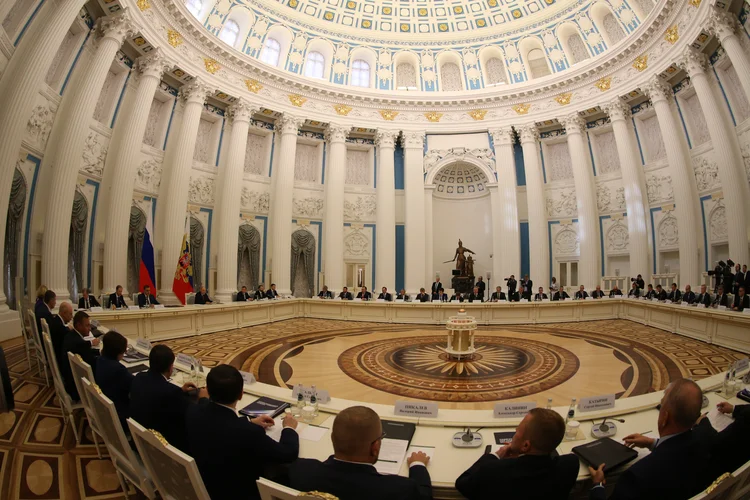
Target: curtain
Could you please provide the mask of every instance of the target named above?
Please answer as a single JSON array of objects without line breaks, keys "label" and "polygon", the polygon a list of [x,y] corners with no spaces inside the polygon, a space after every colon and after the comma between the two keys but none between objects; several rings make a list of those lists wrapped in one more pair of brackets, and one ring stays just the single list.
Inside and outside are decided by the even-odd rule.
[{"label": "curtain", "polygon": [[88,221],[88,204],[86,199],[80,191],[76,191],[73,204],[69,237],[68,260],[68,287],[71,298],[76,303],[78,299],[78,292],[83,283],[83,266],[85,238],[86,229]]},{"label": "curtain", "polygon": [[239,228],[237,266],[237,289],[239,290],[243,286],[247,286],[249,290],[256,290],[260,280],[259,267],[259,260],[261,239],[259,231],[255,227],[250,224],[242,224]]},{"label": "curtain", "polygon": [[193,269],[193,282],[194,290],[199,290],[204,284],[202,273],[204,236],[205,235],[202,223],[194,217],[190,217],[190,244],[191,258]]},{"label": "curtain", "polygon": [[131,292],[140,291],[139,274],[140,276],[140,261],[145,234],[145,229],[147,221],[146,215],[138,206],[131,206],[128,235],[127,258],[127,289]]},{"label": "curtain", "polygon": [[4,263],[3,272],[5,293],[8,306],[12,309],[17,310],[15,280],[18,275],[18,264],[22,232],[22,218],[25,207],[27,188],[25,180],[21,172],[15,169],[11,190],[6,222],[6,228],[4,250]]},{"label": "curtain", "polygon": [[315,238],[311,232],[301,229],[294,232],[292,236],[291,251],[291,282],[293,287],[295,286],[297,269],[304,264],[302,271],[307,279],[307,289],[293,289],[292,292],[295,297],[311,297],[313,294],[314,278],[315,242]]}]

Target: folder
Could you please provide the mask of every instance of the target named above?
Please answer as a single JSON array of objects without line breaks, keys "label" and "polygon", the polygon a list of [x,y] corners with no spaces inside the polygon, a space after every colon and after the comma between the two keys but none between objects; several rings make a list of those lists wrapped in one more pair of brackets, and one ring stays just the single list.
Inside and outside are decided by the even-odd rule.
[{"label": "folder", "polygon": [[284,412],[291,404],[284,402],[267,397],[262,397],[238,411],[240,414],[254,418],[263,415],[267,415],[274,418]]},{"label": "folder", "polygon": [[635,450],[610,438],[603,438],[575,447],[571,450],[585,463],[597,469],[602,463],[606,464],[605,469],[608,471],[633,460],[638,456],[638,452]]}]

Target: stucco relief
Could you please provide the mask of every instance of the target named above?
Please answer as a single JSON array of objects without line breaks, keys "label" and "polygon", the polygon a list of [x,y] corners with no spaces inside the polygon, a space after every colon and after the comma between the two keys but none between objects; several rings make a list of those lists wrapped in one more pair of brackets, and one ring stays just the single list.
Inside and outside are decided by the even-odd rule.
[{"label": "stucco relief", "polygon": [[244,166],[244,172],[247,173],[257,175],[263,175],[266,171],[265,165],[267,156],[265,150],[266,137],[259,135],[248,133]]},{"label": "stucco relief", "polygon": [[190,202],[209,205],[214,203],[215,180],[212,178],[202,176],[197,178],[191,177],[189,185],[188,198]]},{"label": "stucco relief", "polygon": [[164,103],[157,99],[153,99],[149,112],[146,128],[144,135],[143,142],[148,145],[154,147],[161,147],[162,145],[156,145],[157,137],[157,129],[160,119],[160,117]]},{"label": "stucco relief", "polygon": [[646,164],[666,157],[666,151],[656,115],[654,115],[641,121],[641,130],[639,130],[639,136],[644,144],[645,148]]},{"label": "stucco relief", "polygon": [[260,213],[268,213],[270,205],[270,195],[266,192],[253,191],[248,188],[243,186],[241,196],[241,204],[242,208],[251,212]]},{"label": "stucco relief", "polygon": [[136,184],[139,188],[152,192],[158,192],[160,185],[162,173],[162,164],[154,158],[149,158],[140,164],[137,171]]},{"label": "stucco relief", "polygon": [[295,165],[295,170],[294,177],[296,181],[313,182],[317,182],[317,175],[319,168],[317,147],[311,145],[298,143],[296,148]]},{"label": "stucco relief", "polygon": [[376,211],[376,196],[357,196],[356,201],[352,203],[348,200],[344,200],[344,218],[347,220],[354,220],[356,221],[372,219],[375,215]]},{"label": "stucco relief", "polygon": [[545,166],[547,169],[547,181],[550,182],[561,180],[573,179],[572,161],[570,156],[567,141],[560,143],[547,145],[545,157]]},{"label": "stucco relief", "polygon": [[56,109],[53,109],[49,102],[45,102],[34,107],[26,127],[27,139],[29,143],[41,150],[45,149],[49,137],[56,112]]},{"label": "stucco relief", "polygon": [[620,211],[624,211],[626,208],[625,187],[620,187],[616,190],[615,199],[615,205],[614,210]]},{"label": "stucco relief", "polygon": [[370,255],[370,247],[371,247],[369,238],[363,234],[361,230],[357,229],[353,229],[344,239],[345,256],[366,256]]},{"label": "stucco relief", "polygon": [[659,249],[678,247],[679,242],[678,224],[676,217],[670,214],[663,218],[659,226],[658,234],[659,236]]},{"label": "stucco relief", "polygon": [[597,188],[597,208],[600,213],[605,213],[610,211],[611,203],[611,192],[609,188],[605,185],[599,185]]},{"label": "stucco relief", "polygon": [[214,124],[208,120],[200,119],[194,154],[194,160],[208,164],[212,163],[211,153],[212,149],[212,136],[211,131]]},{"label": "stucco relief", "polygon": [[718,170],[718,164],[715,162],[711,162],[705,157],[697,157],[692,160],[698,190],[702,191],[716,187],[720,185]]},{"label": "stucco relief", "polygon": [[306,217],[317,217],[321,216],[324,206],[324,201],[322,198],[310,197],[304,198],[293,198],[293,214],[296,215]]},{"label": "stucco relief", "polygon": [[596,136],[594,140],[597,154],[596,165],[598,174],[605,174],[612,172],[619,171],[620,167],[619,156],[613,132],[610,131]]},{"label": "stucco relief", "polygon": [[425,154],[423,162],[425,173],[445,158],[453,158],[457,161],[469,158],[477,160],[487,166],[490,170],[495,171],[495,159],[494,152],[488,148],[471,148],[458,147],[447,149],[434,149],[430,150]]},{"label": "stucco relief", "polygon": [[712,242],[722,242],[728,240],[728,231],[725,207],[720,203],[715,207],[710,216],[709,222],[710,232],[710,237]]},{"label": "stucco relief", "polygon": [[608,230],[606,239],[607,243],[607,250],[610,252],[624,252],[629,250],[629,234],[627,226],[620,221],[619,221]]},{"label": "stucco relief", "polygon": [[727,69],[723,71],[724,79],[722,80],[723,84],[727,87],[731,95],[735,97],[733,101],[733,111],[738,124],[742,122],[747,118],[750,117],[750,103],[745,95],[740,78],[734,66],[735,65],[730,65]]},{"label": "stucco relief", "polygon": [[750,183],[750,144],[746,144],[742,149],[742,155],[745,169],[748,180]]},{"label": "stucco relief", "polygon": [[671,176],[662,176],[654,174],[654,175],[647,176],[646,183],[648,199],[650,203],[654,203],[666,201],[673,199],[673,190]]},{"label": "stucco relief", "polygon": [[578,235],[575,230],[569,227],[560,230],[555,237],[555,245],[558,254],[564,254],[566,255],[579,253],[579,240]]},{"label": "stucco relief", "polygon": [[548,216],[555,218],[560,217],[575,216],[577,213],[577,200],[575,190],[571,189],[559,191],[559,196],[553,197],[552,193],[548,193],[546,203]]},{"label": "stucco relief", "polygon": [[366,151],[346,149],[346,174],[345,183],[351,185],[369,185],[369,153]]},{"label": "stucco relief", "polygon": [[108,148],[108,139],[91,130],[85,141],[82,156],[81,172],[98,177],[102,176]]},{"label": "stucco relief", "polygon": [[687,116],[691,125],[691,140],[693,147],[703,144],[711,139],[701,106],[697,96],[694,94],[683,101],[683,105],[685,108],[683,111]]}]

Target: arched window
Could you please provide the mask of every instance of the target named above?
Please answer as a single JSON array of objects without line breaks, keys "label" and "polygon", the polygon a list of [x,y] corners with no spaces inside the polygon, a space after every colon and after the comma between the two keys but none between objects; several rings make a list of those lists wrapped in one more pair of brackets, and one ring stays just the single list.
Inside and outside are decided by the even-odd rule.
[{"label": "arched window", "polygon": [[461,72],[458,66],[453,63],[449,62],[441,65],[441,75],[442,89],[445,91],[460,91],[463,87],[461,80]]},{"label": "arched window", "polygon": [[364,60],[359,59],[354,61],[352,65],[351,78],[351,85],[359,87],[366,87],[366,88],[370,86],[370,65]]},{"label": "arched window", "polygon": [[305,76],[313,78],[323,78],[324,74],[324,70],[325,60],[323,55],[319,52],[310,52],[307,57],[307,60],[305,66]]},{"label": "arched window", "polygon": [[547,63],[545,53],[540,49],[536,48],[529,51],[527,55],[527,58],[529,62],[532,78],[538,78],[552,74]]},{"label": "arched window", "polygon": [[188,9],[196,18],[199,17],[203,8],[203,0],[186,0],[186,5]]},{"label": "arched window", "polygon": [[266,38],[263,48],[260,55],[260,60],[263,62],[272,66],[277,66],[279,62],[280,56],[280,43],[276,39],[272,38]]},{"label": "arched window", "polygon": [[230,46],[234,46],[237,41],[239,34],[239,27],[237,23],[233,20],[229,20],[225,22],[225,23],[219,35],[219,38]]},{"label": "arched window", "polygon": [[493,57],[487,60],[486,67],[487,79],[490,80],[486,83],[496,85],[506,83],[506,73],[505,66],[502,60],[496,57]]}]

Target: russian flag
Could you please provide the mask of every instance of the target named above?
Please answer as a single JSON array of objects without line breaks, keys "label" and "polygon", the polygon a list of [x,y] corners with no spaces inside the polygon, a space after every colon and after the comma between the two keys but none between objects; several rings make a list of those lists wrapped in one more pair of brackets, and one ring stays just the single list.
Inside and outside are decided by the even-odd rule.
[{"label": "russian flag", "polygon": [[140,291],[143,292],[145,286],[150,286],[153,294],[156,294],[155,277],[154,250],[151,237],[153,233],[152,220],[150,215],[151,211],[147,209],[147,219],[140,259],[139,276]]},{"label": "russian flag", "polygon": [[185,231],[183,237],[180,253],[174,277],[172,290],[184,306],[186,302],[186,294],[193,292],[193,270],[191,260],[190,241],[189,237],[190,233],[189,218],[186,221]]}]

